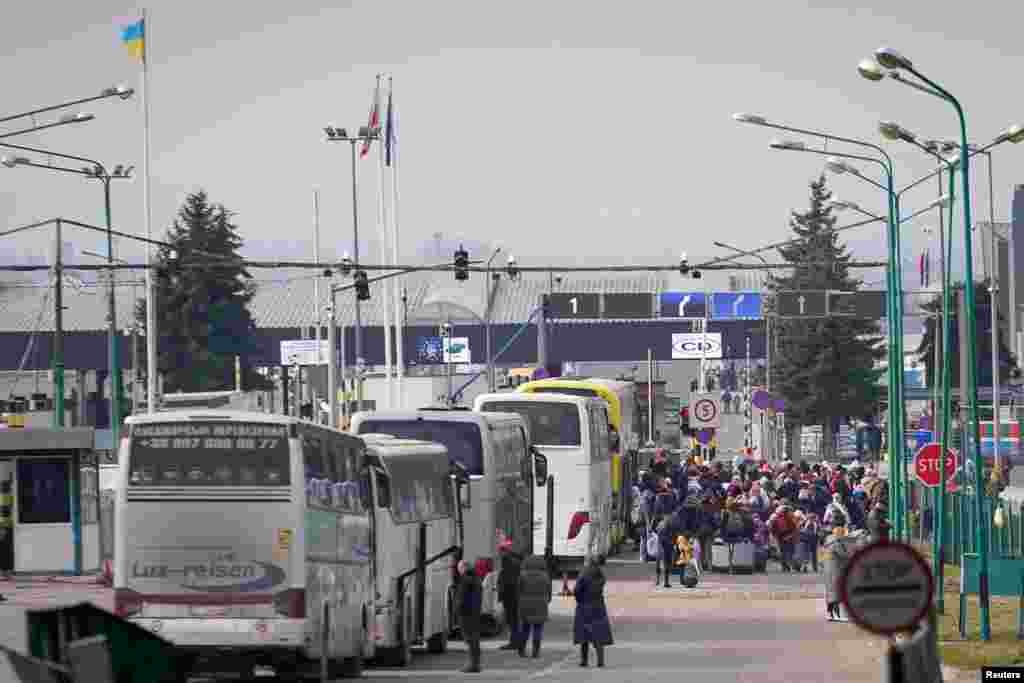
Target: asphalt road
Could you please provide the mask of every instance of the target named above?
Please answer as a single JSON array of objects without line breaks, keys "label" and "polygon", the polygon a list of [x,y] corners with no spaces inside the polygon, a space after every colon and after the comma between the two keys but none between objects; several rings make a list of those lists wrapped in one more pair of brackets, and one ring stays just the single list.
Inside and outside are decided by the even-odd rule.
[{"label": "asphalt road", "polygon": [[[453,642],[447,655],[417,653],[411,669],[367,668],[365,678],[384,681],[474,679],[483,681],[536,680],[569,681],[644,681],[650,683],[689,680],[710,683],[744,681],[791,683],[801,681],[874,682],[882,679],[881,659],[885,643],[860,633],[853,625],[829,623],[824,620],[820,576],[772,573],[753,576],[705,575],[698,589],[654,589],[651,565],[643,565],[633,555],[609,560],[607,597],[616,643],[607,651],[607,667],[596,669],[592,655],[589,669],[578,667],[578,651],[571,645],[573,599],[555,597],[541,657],[535,660],[497,649],[503,640],[485,642],[482,674],[461,674],[466,654],[462,642]],[[88,601],[110,608],[111,592],[94,587],[59,584],[34,584],[20,589],[0,582],[0,591],[11,596],[10,602],[0,604],[0,642],[9,648],[25,651],[24,611],[29,608]]]}]

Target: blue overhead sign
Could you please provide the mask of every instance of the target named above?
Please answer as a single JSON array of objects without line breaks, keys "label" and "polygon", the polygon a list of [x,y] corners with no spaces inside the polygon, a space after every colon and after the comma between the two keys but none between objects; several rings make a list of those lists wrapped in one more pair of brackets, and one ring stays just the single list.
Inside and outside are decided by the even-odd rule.
[{"label": "blue overhead sign", "polygon": [[712,295],[712,303],[711,318],[717,320],[754,320],[762,318],[762,305],[761,294],[756,292],[717,292]]},{"label": "blue overhead sign", "polygon": [[662,292],[659,296],[659,304],[660,318],[706,318],[706,296],[704,292]]}]

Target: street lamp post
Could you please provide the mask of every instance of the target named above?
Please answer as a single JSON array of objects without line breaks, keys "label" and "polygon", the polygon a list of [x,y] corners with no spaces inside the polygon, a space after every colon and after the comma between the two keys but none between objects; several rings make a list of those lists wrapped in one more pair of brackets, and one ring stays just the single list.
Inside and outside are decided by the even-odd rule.
[{"label": "street lamp post", "polygon": [[63,268],[62,235],[61,221],[57,219],[55,225],[55,261],[54,268],[55,282],[54,295],[55,301],[54,316],[55,320],[54,329],[53,358],[55,414],[54,419],[54,426],[62,429],[65,425],[65,366],[63,348]]},{"label": "street lamp post", "polygon": [[70,114],[63,116],[56,122],[47,124],[35,125],[31,127],[11,132],[0,134],[0,139],[5,139],[62,126],[88,122],[94,120],[95,116],[88,114],[79,113],[77,114]]},{"label": "street lamp post", "polygon": [[[898,227],[896,221],[898,214],[894,199],[893,176],[893,164],[888,154],[879,146],[865,141],[782,125],[770,122],[763,116],[748,114],[735,114],[733,118],[737,121],[809,136],[825,140],[849,144],[870,149],[879,153],[883,159],[870,158],[881,165],[885,173],[887,182],[885,188],[888,195],[888,226],[889,262],[887,270],[888,287],[887,305],[890,321],[888,338],[890,359],[898,359],[902,366],[902,296],[901,265],[899,259]],[[888,387],[890,412],[896,419],[889,419],[889,430],[890,472],[896,471],[895,462],[903,462],[902,393],[902,372],[893,367],[894,363],[890,362]],[[892,411],[894,406],[900,406],[899,410]],[[895,530],[898,536],[898,525]]]},{"label": "street lamp post", "polygon": [[[132,409],[132,414],[136,413],[140,400],[141,376],[138,353],[138,337],[142,331],[138,323],[134,321],[124,331],[124,335],[131,345],[132,359],[132,387],[131,391]],[[105,255],[82,249],[81,254],[101,259],[106,259]],[[137,303],[137,283],[132,281],[132,301]],[[126,264],[130,262],[116,257],[114,261],[121,264]]]},{"label": "street lamp post", "polygon": [[[942,345],[942,377],[941,402],[943,414],[940,436],[940,448],[943,461],[948,447],[951,414],[950,410],[951,396],[950,378],[948,372],[950,275],[949,270],[951,258],[947,258],[945,229],[943,223],[944,216],[940,205],[939,229],[940,245],[940,268],[942,279],[942,308],[941,317],[937,315],[933,328],[933,341],[936,361],[933,367],[933,380],[938,398],[940,389],[938,380],[940,351],[940,338]],[[945,549],[944,545],[946,472],[943,464],[940,469],[940,483],[935,495],[936,519],[933,528],[933,571],[936,577],[936,608],[939,613],[944,613],[944,595],[943,586]],[[879,129],[884,137],[909,143],[933,157],[941,163],[937,170],[940,195],[942,191],[942,170],[948,170],[949,179],[950,223],[950,239],[952,236],[952,202],[955,190],[955,175],[957,163],[942,156],[938,150],[939,145],[933,141],[924,143],[918,141],[913,133],[893,122],[880,122]],[[933,409],[933,419],[937,417]]]},{"label": "street lamp post", "polygon": [[[867,156],[825,151],[808,148],[804,143],[792,141],[776,141],[771,144],[772,149],[806,152],[829,156],[828,169],[837,173],[848,172],[887,192],[888,210],[889,265],[887,269],[887,300],[889,352],[888,374],[889,416],[888,424],[889,438],[889,459],[890,501],[893,507],[891,516],[894,521],[894,534],[897,539],[903,537],[903,513],[900,496],[903,487],[904,467],[904,448],[902,372],[903,359],[902,328],[902,274],[899,235],[899,209],[895,197],[891,158],[879,147],[866,142],[857,144],[879,151],[884,159]],[[885,184],[879,183],[863,175],[853,167],[836,157],[859,160],[879,164],[886,178]]]},{"label": "street lamp post", "polygon": [[123,86],[113,86],[104,89],[99,95],[87,97],[54,105],[50,105],[25,112],[12,115],[7,115],[0,117],[0,123],[4,123],[18,119],[31,117],[40,114],[67,108],[104,99],[116,97],[126,100],[132,97],[135,89]]},{"label": "street lamp post", "polygon": [[[58,153],[47,150],[5,143],[0,143],[1,147],[36,153],[89,164],[86,168],[76,169],[36,163],[25,157],[4,158],[1,163],[6,167],[26,166],[73,174],[100,181],[103,186],[105,222],[108,252],[107,256],[108,264],[112,266],[114,262],[110,182],[115,179],[130,179],[133,167],[126,168],[122,165],[117,165],[111,174],[100,162],[84,157]],[[108,361],[111,377],[110,411],[112,448],[118,448],[121,414],[122,382],[120,376],[116,312],[115,270],[110,267],[108,288]]]},{"label": "street lamp post", "polygon": [[[328,142],[349,142],[351,150],[351,180],[352,198],[354,267],[358,270],[359,264],[358,201],[358,187],[357,144],[367,144],[380,138],[379,132],[376,128],[360,127],[357,136],[350,136],[345,128],[329,126],[324,129]],[[363,339],[362,333],[361,303],[357,295],[355,302],[355,333],[354,348],[356,360],[356,391],[357,409],[361,411],[363,406],[363,370],[365,366],[365,360],[362,356]]]},{"label": "street lamp post", "polygon": [[983,464],[980,445],[980,428],[977,395],[977,374],[974,360],[977,356],[976,306],[973,279],[973,269],[970,180],[969,173],[969,154],[965,115],[962,105],[949,91],[917,70],[911,61],[891,48],[884,47],[875,51],[875,59],[862,62],[858,70],[869,80],[881,80],[881,68],[910,73],[952,105],[957,115],[960,129],[960,165],[963,201],[965,284],[964,300],[967,318],[966,353],[970,360],[967,364],[967,387],[968,417],[974,441],[974,460],[976,482],[975,501],[978,523],[975,531],[979,558],[979,599],[981,627],[980,631],[981,639],[986,641],[991,639],[987,524],[983,523],[985,517],[983,475]]}]

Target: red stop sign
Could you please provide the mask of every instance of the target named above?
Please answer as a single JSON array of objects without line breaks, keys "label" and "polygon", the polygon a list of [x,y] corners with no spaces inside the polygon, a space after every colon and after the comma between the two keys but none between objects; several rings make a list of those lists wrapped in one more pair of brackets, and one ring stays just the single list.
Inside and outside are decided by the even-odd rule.
[{"label": "red stop sign", "polygon": [[[915,455],[914,460],[914,470],[918,478],[926,487],[938,487],[941,482],[941,472],[939,465],[941,445],[937,443],[930,443],[921,447]],[[947,449],[945,461],[945,473],[948,482],[954,477],[957,467],[957,456],[955,450]]]}]

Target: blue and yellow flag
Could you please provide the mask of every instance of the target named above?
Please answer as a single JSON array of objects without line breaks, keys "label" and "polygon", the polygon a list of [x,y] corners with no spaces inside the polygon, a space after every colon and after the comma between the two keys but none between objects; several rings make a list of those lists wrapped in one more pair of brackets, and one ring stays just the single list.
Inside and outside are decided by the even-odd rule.
[{"label": "blue and yellow flag", "polygon": [[128,48],[131,55],[136,58],[141,60],[145,60],[145,49],[144,45],[145,39],[145,35],[144,18],[138,21],[122,28],[122,40]]}]

